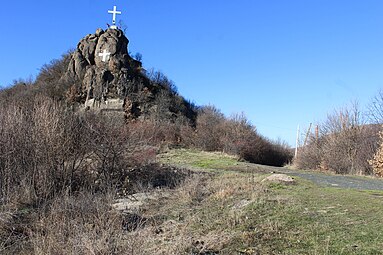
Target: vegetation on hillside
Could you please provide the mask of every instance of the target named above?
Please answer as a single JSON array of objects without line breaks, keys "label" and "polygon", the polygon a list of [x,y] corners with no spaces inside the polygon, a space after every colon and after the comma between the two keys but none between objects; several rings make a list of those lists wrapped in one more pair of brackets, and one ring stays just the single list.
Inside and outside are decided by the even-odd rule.
[{"label": "vegetation on hillside", "polygon": [[[144,190],[146,191],[164,187],[172,189],[192,176],[190,171],[159,164],[156,159],[158,152],[171,147],[199,148],[211,151],[220,151],[235,155],[237,159],[247,160],[262,164],[283,165],[291,160],[291,153],[286,145],[272,142],[262,137],[243,115],[227,118],[214,107],[196,107],[189,103],[188,109],[175,109],[174,112],[184,112],[191,122],[169,116],[161,109],[170,105],[176,108],[183,104],[184,100],[178,93],[173,83],[163,74],[156,72],[145,74],[151,83],[162,88],[164,93],[155,100],[159,110],[157,115],[133,121],[118,119],[107,114],[100,114],[90,111],[79,111],[71,89],[74,81],[63,83],[60,79],[67,68],[69,55],[65,54],[62,58],[44,66],[35,81],[16,81],[13,86],[0,90],[0,183],[0,254],[119,254],[128,247],[137,248],[135,238],[127,238],[126,228],[135,217],[117,212],[111,206],[114,199]],[[189,112],[190,107],[196,110],[197,114]],[[136,254],[132,249],[128,254]]]},{"label": "vegetation on hillside", "polygon": [[[291,161],[292,155],[288,145],[282,142],[271,141],[257,133],[256,129],[243,114],[237,114],[230,117],[224,116],[218,109],[213,106],[198,107],[187,101],[178,94],[175,84],[163,74],[154,70],[144,73],[137,73],[138,77],[129,85],[131,97],[144,90],[141,86],[153,86],[163,88],[154,101],[157,111],[148,113],[144,118],[140,118],[141,125],[152,130],[155,135],[162,136],[162,142],[166,144],[203,149],[209,151],[221,151],[239,156],[240,158],[254,163],[281,166]],[[48,64],[43,66],[35,81],[17,81],[9,88],[0,91],[0,100],[2,104],[9,105],[16,104],[30,109],[35,97],[44,97],[58,103],[63,107],[67,107],[67,112],[71,111],[76,112],[78,102],[72,91],[73,83],[77,81],[65,81],[60,79],[66,71],[69,63],[71,52],[63,55],[61,59],[55,60]],[[173,114],[178,112],[183,114]]]}]

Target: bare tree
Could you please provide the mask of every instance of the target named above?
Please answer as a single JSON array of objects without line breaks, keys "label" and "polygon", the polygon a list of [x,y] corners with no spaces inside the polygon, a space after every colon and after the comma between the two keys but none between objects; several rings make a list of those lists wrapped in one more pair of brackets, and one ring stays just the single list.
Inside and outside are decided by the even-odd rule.
[{"label": "bare tree", "polygon": [[369,119],[372,123],[376,123],[379,124],[383,123],[383,90],[380,90],[377,94],[372,100],[368,107],[368,112],[367,112]]}]

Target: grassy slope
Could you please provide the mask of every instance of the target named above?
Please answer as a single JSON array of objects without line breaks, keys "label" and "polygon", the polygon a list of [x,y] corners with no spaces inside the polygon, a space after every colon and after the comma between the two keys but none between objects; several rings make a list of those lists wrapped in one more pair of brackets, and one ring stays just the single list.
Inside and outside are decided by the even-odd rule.
[{"label": "grassy slope", "polygon": [[[197,171],[209,172],[197,176],[175,191],[171,198],[147,208],[146,216],[161,218],[156,228],[157,235],[147,238],[144,243],[147,250],[157,254],[175,254],[179,253],[208,254],[203,252],[220,252],[220,254],[383,254],[383,192],[369,192],[319,187],[303,179],[297,179],[297,185],[287,186],[276,184],[264,184],[260,182],[265,176],[267,169],[236,161],[236,159],[222,154],[183,150],[174,150],[160,156],[162,162],[182,166],[189,166]],[[142,234],[148,237],[153,230],[144,227]]]}]

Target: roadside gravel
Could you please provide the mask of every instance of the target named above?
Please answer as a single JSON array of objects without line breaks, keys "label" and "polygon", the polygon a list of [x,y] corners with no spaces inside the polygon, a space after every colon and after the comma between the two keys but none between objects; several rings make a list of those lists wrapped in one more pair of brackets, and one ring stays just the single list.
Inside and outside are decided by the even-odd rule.
[{"label": "roadside gravel", "polygon": [[321,186],[336,187],[348,189],[369,190],[383,190],[383,179],[376,179],[368,177],[353,176],[331,175],[321,173],[309,172],[304,172],[285,169],[281,168],[277,171],[291,176],[297,176],[311,181]]}]

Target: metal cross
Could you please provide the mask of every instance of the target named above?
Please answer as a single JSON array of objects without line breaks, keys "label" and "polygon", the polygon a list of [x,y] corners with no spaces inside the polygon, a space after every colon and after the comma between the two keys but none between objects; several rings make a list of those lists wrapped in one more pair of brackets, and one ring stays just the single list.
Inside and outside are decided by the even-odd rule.
[{"label": "metal cross", "polygon": [[117,7],[115,6],[114,5],[113,11],[108,10],[109,15],[110,14],[113,14],[113,17],[112,21],[114,25],[116,22],[116,15],[118,14],[122,14],[122,13],[121,11],[117,11]]},{"label": "metal cross", "polygon": [[99,53],[99,56],[102,57],[102,61],[104,62],[108,61],[111,54],[109,51],[108,53],[106,49],[104,49],[102,53]]}]

